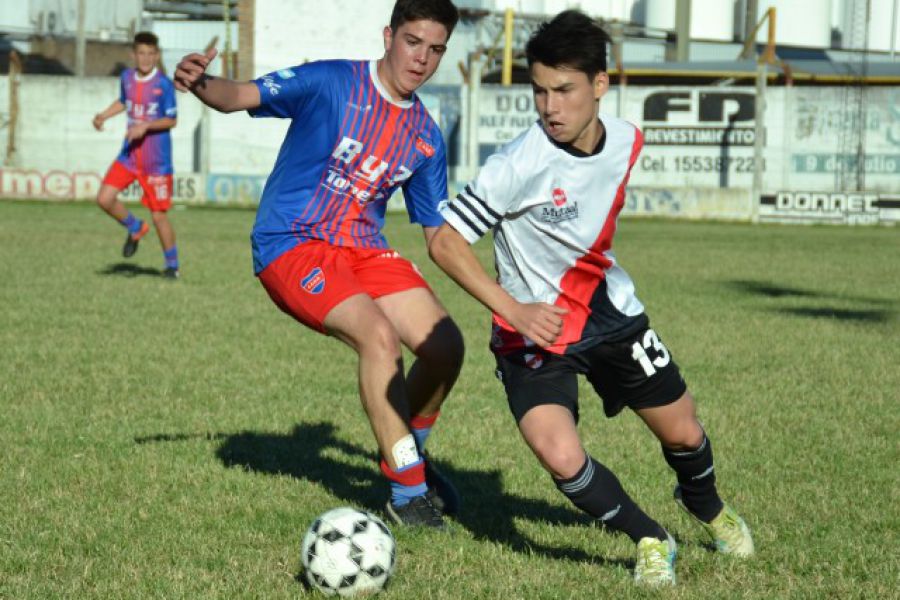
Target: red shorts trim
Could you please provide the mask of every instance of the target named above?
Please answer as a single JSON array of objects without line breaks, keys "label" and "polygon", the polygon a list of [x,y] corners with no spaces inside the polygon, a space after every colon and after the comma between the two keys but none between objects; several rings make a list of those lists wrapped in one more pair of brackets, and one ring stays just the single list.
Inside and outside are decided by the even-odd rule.
[{"label": "red shorts trim", "polygon": [[133,172],[120,162],[116,160],[110,167],[103,180],[102,184],[111,186],[119,190],[127,188],[133,181],[137,180],[143,191],[143,195],[141,199],[142,204],[152,211],[159,212],[167,212],[171,207],[171,200],[173,188],[173,175],[147,175]]},{"label": "red shorts trim", "polygon": [[390,249],[370,249],[332,245],[324,241],[312,240],[298,245],[282,254],[258,274],[259,279],[269,295],[280,309],[308,327],[324,333],[324,321],[329,312],[340,303],[353,295],[367,294],[373,299],[414,288],[430,289],[414,264]]}]

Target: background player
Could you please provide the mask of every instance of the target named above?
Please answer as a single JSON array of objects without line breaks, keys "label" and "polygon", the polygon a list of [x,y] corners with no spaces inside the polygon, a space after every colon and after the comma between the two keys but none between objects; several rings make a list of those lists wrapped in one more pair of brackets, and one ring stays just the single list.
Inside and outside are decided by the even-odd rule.
[{"label": "background player", "polygon": [[[610,249],[629,174],[642,146],[642,133],[629,123],[609,116],[598,119],[600,100],[609,87],[606,71],[606,33],[583,13],[567,10],[537,30],[526,46],[535,103],[541,120],[490,158],[475,180],[441,211],[446,220],[429,246],[433,259],[466,290],[495,313],[491,344],[510,407],[523,437],[562,493],[581,509],[631,537],[637,545],[635,580],[651,584],[674,583],[675,543],[665,530],[634,503],[612,472],[587,454],[578,436],[577,374],[584,374],[602,398],[606,415],[612,417],[627,406],[636,412],[660,440],[664,457],[677,474],[676,500],[709,532],[722,552],[745,556],[753,552],[752,538],[742,519],[721,501],[716,489],[711,445],[695,415],[694,403],[669,352],[652,328],[627,273],[618,264]],[[487,275],[469,246],[493,228],[499,283]]]},{"label": "background player", "polygon": [[[411,220],[423,226],[427,242],[442,222],[437,204],[447,198],[446,158],[441,133],[414,92],[436,71],[459,14],[450,0],[398,0],[383,32],[385,55],[378,61],[320,61],[278,71],[245,83],[206,76],[205,70],[216,53],[186,55],[175,72],[176,87],[192,91],[203,103],[223,112],[249,110],[252,116],[293,119],[261,199],[251,238],[255,272],[274,302],[285,312],[312,330],[336,337],[359,353],[359,392],[382,455],[381,469],[392,484],[388,515],[399,523],[440,527],[443,523],[441,511],[452,514],[458,507],[458,495],[422,456],[423,445],[459,372],[463,355],[462,336],[414,266],[390,248],[381,232],[388,198],[401,186]],[[416,355],[416,360],[404,378],[401,342]]]},{"label": "background player", "polygon": [[158,38],[150,32],[141,32],[135,35],[133,43],[134,68],[127,69],[121,74],[119,98],[93,119],[93,127],[102,131],[105,120],[127,110],[127,132],[120,154],[105,175],[97,199],[99,206],[128,230],[123,250],[123,257],[131,257],[136,251],[140,240],[149,230],[149,226],[139,219],[118,200],[117,194],[137,179],[143,191],[142,202],[150,211],[165,257],[164,277],[172,278],[179,277],[179,263],[174,230],[166,214],[171,206],[173,168],[170,129],[175,127],[177,114],[174,88],[171,80],[158,70],[159,52]]}]

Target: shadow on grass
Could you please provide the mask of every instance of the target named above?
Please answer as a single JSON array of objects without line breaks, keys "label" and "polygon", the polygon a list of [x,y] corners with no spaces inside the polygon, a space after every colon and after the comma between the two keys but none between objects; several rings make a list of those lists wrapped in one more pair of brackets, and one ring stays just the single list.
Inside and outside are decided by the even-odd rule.
[{"label": "shadow on grass", "polygon": [[844,321],[857,321],[875,323],[885,323],[891,320],[893,312],[885,310],[852,310],[829,308],[797,307],[776,309],[779,312],[786,313],[803,317],[822,318],[839,320]]},{"label": "shadow on grass", "polygon": [[743,280],[734,280],[726,282],[728,286],[747,294],[760,295],[768,297],[806,297],[819,298],[828,297],[828,295],[818,292],[779,285],[770,282]]},{"label": "shadow on grass", "polygon": [[838,294],[791,287],[763,281],[740,280],[725,281],[726,285],[738,291],[750,294],[776,298],[781,297],[798,297],[828,299],[841,300],[875,305],[888,306],[895,306],[897,301],[890,299]]},{"label": "shadow on grass", "polygon": [[98,274],[106,276],[112,275],[125,277],[150,276],[161,277],[162,273],[159,269],[144,267],[130,263],[115,263],[108,266],[101,270],[97,271]]},{"label": "shadow on grass", "polygon": [[[795,288],[762,281],[738,280],[725,282],[730,287],[746,294],[776,298],[805,298],[842,301],[889,307],[894,306],[894,301],[887,299],[845,295]],[[885,323],[893,317],[894,311],[886,309],[846,309],[826,307],[784,307],[772,308],[773,311],[803,317],[833,319],[845,321],[855,321],[875,323]]]},{"label": "shadow on grass", "polygon": [[[388,491],[386,482],[374,466],[360,466],[341,460],[339,455],[364,459],[371,465],[376,465],[377,455],[364,448],[337,438],[335,425],[324,422],[298,424],[289,435],[246,431],[232,434],[217,433],[201,434],[159,434],[134,439],[138,444],[195,440],[222,441],[215,454],[225,466],[274,475],[285,475],[321,485],[343,502],[383,514]],[[541,501],[510,494],[504,491],[500,471],[459,469],[448,463],[436,460],[434,464],[456,484],[463,499],[462,510],[456,521],[477,539],[502,544],[517,552],[535,554],[554,559],[633,568],[633,561],[592,555],[578,549],[545,546],[528,538],[517,530],[515,521],[523,519],[552,525],[597,527],[598,533],[603,529],[597,522],[578,512]],[[549,481],[541,481],[539,485],[550,485]]]}]

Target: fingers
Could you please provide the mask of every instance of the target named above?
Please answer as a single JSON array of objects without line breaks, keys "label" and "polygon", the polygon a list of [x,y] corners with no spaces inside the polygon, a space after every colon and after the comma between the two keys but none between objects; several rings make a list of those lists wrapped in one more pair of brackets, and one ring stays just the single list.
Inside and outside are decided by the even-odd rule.
[{"label": "fingers", "polygon": [[539,346],[543,348],[553,345],[562,332],[563,328],[563,323],[562,319],[555,315],[544,313],[535,318],[520,332]]},{"label": "fingers", "polygon": [[186,56],[178,63],[173,77],[176,89],[180,91],[187,91],[202,78],[211,61],[216,57],[217,51],[213,48],[203,54],[193,53]]},{"label": "fingers", "polygon": [[140,125],[135,125],[128,128],[126,132],[126,140],[129,142],[137,141],[144,137],[146,133],[146,129]]},{"label": "fingers", "polygon": [[564,325],[563,316],[569,313],[568,309],[545,303],[536,303],[532,304],[520,305],[510,323],[513,327],[536,344],[543,348],[553,345],[563,331]]}]

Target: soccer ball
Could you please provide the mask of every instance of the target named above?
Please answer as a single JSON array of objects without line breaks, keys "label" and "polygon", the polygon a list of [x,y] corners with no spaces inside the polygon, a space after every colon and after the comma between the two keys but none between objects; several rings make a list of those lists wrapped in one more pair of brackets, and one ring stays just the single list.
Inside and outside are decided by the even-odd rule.
[{"label": "soccer ball", "polygon": [[386,525],[376,515],[349,507],[342,507],[327,511],[314,520],[304,536],[301,547],[301,561],[309,584],[327,595],[351,596],[362,593],[375,593],[382,589],[392,574],[395,565],[396,551],[395,540]]}]

